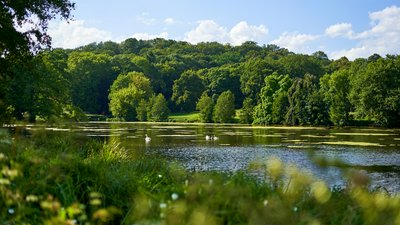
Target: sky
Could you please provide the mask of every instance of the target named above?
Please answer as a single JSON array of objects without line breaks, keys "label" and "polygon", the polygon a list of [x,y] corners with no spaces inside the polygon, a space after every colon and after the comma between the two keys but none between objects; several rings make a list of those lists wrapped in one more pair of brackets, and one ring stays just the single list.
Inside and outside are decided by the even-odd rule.
[{"label": "sky", "polygon": [[230,0],[115,0],[111,1],[101,0],[72,0],[76,4],[72,20],[68,21],[55,20],[50,23],[49,32],[53,39],[53,47],[74,48],[94,42],[110,41],[119,42],[131,37],[145,40],[159,38],[171,39],[193,43],[217,41],[224,44],[228,43],[233,46],[239,45],[246,41],[254,41],[261,45],[275,44],[296,53],[311,54],[317,51],[324,51],[330,59],[337,59],[344,56],[352,60],[361,57],[365,58],[375,53],[383,55],[400,53],[400,0]]}]

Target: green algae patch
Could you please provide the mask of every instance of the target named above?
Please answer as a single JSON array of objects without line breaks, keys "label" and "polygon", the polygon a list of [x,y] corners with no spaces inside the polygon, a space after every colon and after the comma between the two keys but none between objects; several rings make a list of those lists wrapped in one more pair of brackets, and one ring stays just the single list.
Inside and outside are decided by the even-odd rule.
[{"label": "green algae patch", "polygon": [[392,136],[397,134],[380,133],[332,133],[332,135],[343,136]]},{"label": "green algae patch", "polygon": [[384,147],[386,146],[378,143],[365,142],[361,142],[343,141],[338,141],[336,142],[319,142],[319,144],[330,145],[339,145],[354,146],[371,147]]}]

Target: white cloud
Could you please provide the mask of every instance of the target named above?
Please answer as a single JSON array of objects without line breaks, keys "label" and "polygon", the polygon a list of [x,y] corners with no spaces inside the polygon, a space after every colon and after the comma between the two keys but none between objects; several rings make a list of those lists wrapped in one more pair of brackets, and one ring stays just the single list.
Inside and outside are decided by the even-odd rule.
[{"label": "white cloud", "polygon": [[169,34],[167,32],[163,32],[159,34],[140,33],[136,33],[132,35],[132,38],[134,38],[142,40],[149,40],[153,39],[158,38],[168,39]]},{"label": "white cloud", "polygon": [[176,22],[173,18],[169,17],[170,18],[166,18],[164,21],[165,24],[168,25],[174,25]]},{"label": "white cloud", "polygon": [[201,42],[210,42],[215,41],[223,43],[227,43],[227,33],[226,28],[220,26],[215,22],[212,20],[203,20],[198,22],[198,26],[193,30],[192,30],[185,34],[184,42],[185,41],[195,44]]},{"label": "white cloud", "polygon": [[302,34],[294,33],[289,33],[285,32],[277,39],[272,41],[271,43],[288,49],[289,50],[294,52],[309,53],[311,52],[311,50],[306,44],[306,43],[311,42],[319,38],[321,36],[317,35]]},{"label": "white cloud", "polygon": [[397,54],[400,46],[400,8],[396,6],[392,6],[386,8],[381,11],[373,12],[368,15],[371,21],[371,27],[370,29],[354,35],[352,37],[353,39],[358,40],[358,42],[355,47],[349,49],[345,49],[338,51],[332,53],[332,58],[339,58],[345,56],[351,59],[362,57],[367,57],[375,53],[379,54],[383,56],[387,54]]},{"label": "white cloud", "polygon": [[268,29],[263,25],[256,26],[252,25],[248,25],[246,21],[241,21],[235,26],[231,29],[229,33],[230,41],[233,45],[239,45],[246,41],[254,41],[259,40],[268,34]]},{"label": "white cloud", "polygon": [[203,20],[198,22],[198,26],[194,29],[186,33],[184,40],[194,44],[201,42],[210,42],[214,41],[222,43],[230,43],[234,45],[239,45],[246,41],[258,41],[265,37],[268,33],[268,29],[263,25],[256,26],[252,25],[248,25],[248,22],[242,21],[237,24],[229,30],[225,27],[218,25],[215,21],[211,20]]},{"label": "white cloud", "polygon": [[336,24],[329,27],[325,30],[325,34],[333,38],[341,36],[351,38],[353,33],[352,26],[352,24],[346,23],[338,23],[340,24]]},{"label": "white cloud", "polygon": [[51,22],[49,28],[48,32],[52,39],[52,46],[54,47],[69,48],[73,48],[94,42],[107,41],[112,39],[111,33],[91,27],[87,27],[84,20],[77,20],[73,21],[68,22],[64,21],[56,22]]}]

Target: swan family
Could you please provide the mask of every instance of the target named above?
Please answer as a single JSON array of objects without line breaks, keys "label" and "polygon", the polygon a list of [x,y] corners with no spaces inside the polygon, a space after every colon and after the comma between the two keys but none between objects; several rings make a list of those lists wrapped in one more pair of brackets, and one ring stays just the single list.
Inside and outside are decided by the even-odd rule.
[{"label": "swan family", "polygon": [[[215,141],[219,139],[217,136],[213,135],[206,135],[205,138],[207,141]],[[151,137],[149,137],[146,133],[145,136],[145,142],[149,142],[151,141]]]},{"label": "swan family", "polygon": [[217,136],[213,135],[206,135],[205,138],[208,142],[209,141],[215,140],[214,141],[219,139]]}]

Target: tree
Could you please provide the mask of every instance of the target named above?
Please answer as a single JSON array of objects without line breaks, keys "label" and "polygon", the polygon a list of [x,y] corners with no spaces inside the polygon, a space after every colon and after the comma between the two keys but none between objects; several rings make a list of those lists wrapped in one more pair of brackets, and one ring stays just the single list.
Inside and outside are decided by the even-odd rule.
[{"label": "tree", "polygon": [[249,124],[253,123],[254,107],[252,99],[248,98],[247,98],[243,101],[243,105],[240,111],[239,116],[239,122],[245,124]]},{"label": "tree", "polygon": [[156,122],[162,121],[166,121],[168,118],[169,111],[165,97],[160,93],[155,97],[154,98],[150,113],[151,117],[150,116],[151,121],[158,121]]},{"label": "tree", "polygon": [[[268,125],[282,121],[282,117],[280,113],[282,112],[281,107],[284,107],[288,104],[284,104],[285,97],[287,97],[287,92],[291,84],[291,80],[288,75],[279,75],[276,71],[274,73],[266,77],[264,82],[265,86],[261,89],[260,94],[260,103],[255,107],[254,114],[254,119],[253,123],[257,124]],[[278,102],[279,104],[275,103]]]},{"label": "tree", "polygon": [[256,102],[258,94],[263,86],[264,79],[266,76],[271,74],[274,70],[273,66],[268,63],[267,61],[260,58],[251,58],[242,65],[242,74],[240,78],[241,86],[241,91],[245,96],[250,98]]},{"label": "tree", "polygon": [[199,109],[201,123],[202,122],[203,122],[207,123],[212,122],[213,113],[214,105],[212,100],[211,97],[208,96],[206,92],[204,92],[197,103],[196,108],[198,111]]},{"label": "tree", "polygon": [[[1,1],[0,6],[0,113],[0,121],[3,121],[6,117],[10,115],[14,108],[10,103],[11,99],[7,99],[7,96],[11,96],[6,92],[11,89],[10,85],[16,82],[15,78],[17,75],[14,69],[17,64],[21,68],[30,68],[35,67],[31,58],[32,53],[36,53],[45,46],[49,48],[51,39],[47,32],[48,22],[59,14],[64,19],[69,19],[71,11],[75,5],[68,0],[33,0],[31,1]],[[30,80],[33,78],[25,77],[25,81]],[[25,73],[25,75],[32,75],[32,73]]]},{"label": "tree", "polygon": [[350,120],[350,116],[351,104],[349,99],[350,87],[350,83],[349,74],[347,70],[339,70],[330,75],[325,75],[322,77],[320,82],[321,86],[321,92],[324,94],[325,100],[328,103],[330,120],[336,125],[341,126],[345,125],[349,125]]},{"label": "tree", "polygon": [[[34,0],[30,1],[1,1],[0,8],[0,55],[7,57],[10,54],[24,55],[29,50],[36,52],[44,46],[49,47],[51,40],[50,36],[47,34],[48,24],[49,21],[59,15],[64,19],[69,19],[71,10],[74,8],[74,3],[72,3],[68,0]],[[25,27],[24,31],[22,31],[21,27]]]},{"label": "tree", "polygon": [[135,72],[131,72],[127,74],[123,74],[119,75],[112,85],[110,91],[109,97],[110,101],[109,107],[112,114],[115,117],[131,121],[137,120],[137,108],[141,100],[149,100],[153,93],[153,91],[151,88],[150,81],[143,73]]},{"label": "tree", "polygon": [[219,96],[223,92],[229,90],[235,95],[235,105],[240,106],[243,99],[243,95],[240,89],[240,73],[239,69],[237,65],[225,65],[220,67],[215,67],[208,69],[200,70],[201,76],[205,83],[207,92],[211,96],[215,95]]},{"label": "tree", "polygon": [[235,98],[232,92],[230,91],[225,91],[219,96],[214,109],[214,122],[226,123],[227,122],[232,122],[235,115],[235,108],[234,104]]},{"label": "tree", "polygon": [[72,52],[68,59],[68,64],[69,80],[71,84],[71,92],[73,104],[77,106],[87,113],[102,114],[108,114],[108,91],[111,85],[118,75],[112,66],[112,60],[111,56],[104,54],[97,54],[90,52]]},{"label": "tree", "polygon": [[380,125],[393,127],[400,126],[400,88],[399,90],[400,82],[400,56],[396,58],[379,59],[369,62],[367,66],[362,67],[351,77],[351,87],[350,98],[356,109],[356,116],[359,118],[368,118],[373,120]]},{"label": "tree", "polygon": [[205,88],[202,79],[193,71],[190,70],[183,73],[179,79],[175,80],[173,87],[173,91],[172,100],[178,108],[179,111],[189,112],[195,110],[197,98],[198,100]]},{"label": "tree", "polygon": [[307,73],[303,78],[295,78],[292,85],[288,91],[289,107],[286,116],[286,123],[292,125],[319,125],[328,124],[329,122],[328,108],[324,101],[323,97],[319,91],[318,86],[318,81],[316,77]]}]

